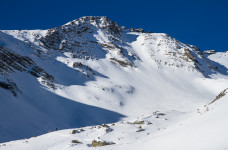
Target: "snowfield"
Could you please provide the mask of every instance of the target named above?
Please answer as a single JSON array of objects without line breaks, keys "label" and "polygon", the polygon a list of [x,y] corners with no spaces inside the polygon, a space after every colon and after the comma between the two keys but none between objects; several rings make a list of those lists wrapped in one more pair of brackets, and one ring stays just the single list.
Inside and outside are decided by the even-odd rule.
[{"label": "snowfield", "polygon": [[[226,119],[224,119],[224,114],[228,113],[226,106],[228,101],[227,100],[228,96],[226,96],[213,103],[206,107],[202,107],[191,114],[187,114],[182,112],[173,111],[164,113],[156,111],[151,114],[140,116],[134,120],[117,122],[112,124],[104,124],[97,126],[92,126],[51,132],[37,137],[5,143],[0,145],[2,149],[43,149],[94,149],[92,145],[93,140],[105,142],[105,141],[111,144],[96,148],[105,149],[131,149],[136,150],[141,148],[146,150],[153,149],[161,150],[168,149],[173,150],[177,149],[198,150],[202,150],[227,149],[227,139],[228,131],[227,127],[228,123]],[[80,142],[75,144],[74,141]]]},{"label": "snowfield", "polygon": [[138,149],[175,150],[179,149],[200,150],[228,150],[228,120],[226,116],[228,112],[226,107],[228,103],[228,52],[202,51],[197,47],[182,43],[166,34],[145,32],[141,29],[128,29],[110,20],[106,17],[82,17],[59,27],[47,30],[4,30],[0,31],[0,131],[0,149],[20,150],[73,149],[124,149]]}]

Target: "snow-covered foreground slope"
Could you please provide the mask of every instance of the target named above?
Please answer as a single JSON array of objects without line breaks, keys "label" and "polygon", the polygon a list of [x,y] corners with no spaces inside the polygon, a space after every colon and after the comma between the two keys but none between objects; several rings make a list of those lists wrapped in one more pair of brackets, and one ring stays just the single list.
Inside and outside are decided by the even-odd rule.
[{"label": "snow-covered foreground slope", "polygon": [[197,150],[195,149],[204,150],[210,150],[219,149],[224,150],[228,148],[227,137],[228,139],[228,120],[225,116],[228,112],[227,108],[228,102],[228,89],[225,90],[226,95],[220,98],[216,101],[201,108],[197,110],[198,114],[193,114],[190,118],[183,121],[181,121],[179,125],[174,126],[164,134],[160,136],[151,139],[149,138],[141,143],[146,147],[150,147],[156,149],[165,149],[165,147],[169,149],[186,149],[193,150],[191,149]]},{"label": "snow-covered foreground slope", "polygon": [[103,149],[122,150],[129,149],[136,150],[140,149],[151,150],[149,149],[164,150],[168,149],[171,150],[181,149],[194,150],[212,150],[216,149],[220,150],[224,150],[228,148],[227,137],[228,139],[228,118],[223,116],[228,113],[227,109],[228,101],[228,88],[223,92],[225,95],[221,94],[215,101],[200,108],[196,111],[190,114],[175,111],[165,112],[154,112],[151,114],[141,116],[136,119],[128,121],[123,121],[111,124],[106,124],[75,129],[57,131],[40,136],[28,139],[5,143],[0,145],[0,149],[18,149],[16,150],[35,149],[39,150],[42,149],[94,149],[94,140],[108,143],[109,145],[98,147],[95,149]]},{"label": "snow-covered foreground slope", "polygon": [[[62,135],[67,138],[54,139],[62,141],[64,148],[72,148],[68,144],[75,135],[68,134],[70,130],[48,133],[53,130],[75,128],[117,122],[114,131],[122,130],[127,132],[124,128],[131,129],[126,136],[132,137],[124,144],[138,142],[130,139],[135,138],[137,126],[117,121],[130,121],[148,114],[148,119],[159,124],[147,125],[149,136],[144,137],[144,132],[140,133],[144,140],[138,140],[147,145],[146,137],[158,140],[164,137],[152,132],[167,126],[171,126],[175,129],[177,122],[189,118],[196,119],[198,115],[191,115],[198,108],[208,103],[223,90],[228,87],[228,56],[224,53],[207,54],[203,53],[195,46],[184,44],[166,34],[145,32],[140,29],[128,29],[118,25],[105,17],[82,17],[59,27],[47,30],[9,30],[0,31],[0,119],[0,143],[49,133],[40,137],[47,142],[47,135],[54,136]],[[86,149],[89,142],[103,131],[94,131],[88,130],[88,132],[94,132],[94,136],[86,133],[90,137],[87,141],[85,134],[81,139],[85,144],[79,146]],[[153,112],[160,111],[168,116],[167,120],[154,118]],[[118,138],[118,132],[111,132],[107,135],[111,140],[112,136]],[[54,141],[50,141],[50,146],[55,145]],[[180,130],[179,125],[175,131]],[[159,145],[153,144],[154,147]]]}]

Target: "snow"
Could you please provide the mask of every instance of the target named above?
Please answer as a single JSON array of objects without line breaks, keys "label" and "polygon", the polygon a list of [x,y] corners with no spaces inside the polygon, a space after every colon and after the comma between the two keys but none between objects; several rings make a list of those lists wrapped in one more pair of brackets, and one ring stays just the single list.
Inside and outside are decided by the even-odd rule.
[{"label": "snow", "polygon": [[[93,140],[109,141],[115,144],[97,148],[98,149],[167,149],[192,149],[196,150],[221,149],[227,149],[228,145],[224,139],[228,139],[228,130],[227,125],[228,121],[224,115],[228,113],[226,107],[228,100],[227,95],[209,106],[209,111],[205,111],[204,105],[209,103],[222,91],[228,87],[227,65],[228,57],[226,53],[217,52],[209,55],[200,53],[195,47],[184,44],[164,33],[151,33],[131,32],[127,29],[121,28],[123,32],[119,35],[113,34],[107,26],[112,24],[103,17],[98,20],[89,20],[85,17],[66,24],[56,30],[65,35],[52,47],[46,48],[39,38],[44,38],[49,34],[48,30],[9,30],[0,31],[0,45],[20,55],[29,57],[40,67],[54,77],[54,88],[51,88],[43,83],[43,77],[36,78],[28,74],[29,69],[24,72],[16,71],[5,76],[0,74],[0,80],[5,82],[9,79],[16,83],[22,93],[15,97],[6,89],[0,88],[0,116],[1,120],[0,125],[0,149],[88,149],[95,149],[90,145]],[[118,63],[110,60],[111,58],[131,64],[125,67]],[[85,131],[75,134],[71,133],[73,129],[82,127]],[[110,126],[110,131],[106,132],[106,127],[99,128],[97,125],[105,123]],[[75,33],[84,27],[90,28],[81,34]],[[132,124],[137,120],[144,120],[144,124],[140,125]],[[73,144],[71,140],[79,140],[83,144]],[[186,55],[186,51],[189,51],[193,58],[189,59]],[[54,131],[57,127],[61,131]],[[157,115],[162,112],[166,115]],[[142,126],[142,131],[137,127]],[[59,46],[59,50],[54,49]],[[25,138],[30,139],[19,140]]]},{"label": "snow", "polygon": [[[175,111],[165,112],[159,112],[142,116],[130,121],[123,121],[108,125],[110,129],[106,131],[107,127],[92,126],[74,129],[80,131],[75,134],[72,134],[73,129],[57,131],[52,132],[38,137],[10,142],[1,145],[1,149],[66,149],[95,149],[89,145],[93,140],[97,140],[114,142],[115,144],[97,148],[98,149],[110,149],[114,150],[121,149],[129,149],[136,150],[140,148],[146,150],[152,149],[163,150],[168,149],[172,150],[177,149],[197,150],[224,149],[228,148],[227,140],[228,132],[227,126],[228,122],[224,115],[228,113],[226,108],[228,101],[227,96],[222,98],[215,103],[211,104],[208,111],[204,106],[197,113],[196,111],[190,114]],[[83,142],[80,144],[73,144],[71,140],[77,140]],[[134,124],[135,120],[144,121],[144,124]],[[138,132],[138,126],[142,126],[142,131]],[[157,115],[161,113],[164,115]]]},{"label": "snow", "polygon": [[227,69],[228,66],[227,61],[228,53],[226,52],[218,52],[214,54],[208,56],[209,58],[210,59],[216,62],[217,62],[222,65],[226,67]]}]

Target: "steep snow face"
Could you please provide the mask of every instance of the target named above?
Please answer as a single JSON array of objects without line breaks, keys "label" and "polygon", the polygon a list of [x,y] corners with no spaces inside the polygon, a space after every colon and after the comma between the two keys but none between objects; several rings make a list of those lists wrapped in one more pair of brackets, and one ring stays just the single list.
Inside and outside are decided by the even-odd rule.
[{"label": "steep snow face", "polygon": [[34,136],[58,129],[62,129],[115,122],[119,120],[131,119],[146,114],[150,114],[156,111],[172,111],[191,112],[200,106],[204,105],[220,91],[228,87],[227,72],[227,61],[226,57],[223,53],[218,54],[225,58],[221,61],[219,57],[217,53],[210,55],[204,54],[195,46],[184,44],[171,37],[166,34],[160,33],[147,33],[140,29],[128,29],[117,24],[105,17],[82,17],[59,27],[47,30],[24,30],[0,31],[0,103],[0,116],[2,119],[0,123],[0,142]]}]

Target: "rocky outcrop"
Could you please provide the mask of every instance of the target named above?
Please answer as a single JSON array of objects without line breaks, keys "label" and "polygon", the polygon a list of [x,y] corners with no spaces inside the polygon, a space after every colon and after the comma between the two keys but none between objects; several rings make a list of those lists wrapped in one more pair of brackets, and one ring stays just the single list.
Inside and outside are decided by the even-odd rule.
[{"label": "rocky outcrop", "polygon": [[36,64],[32,59],[26,56],[22,56],[6,48],[2,47],[0,47],[0,74],[7,81],[0,81],[0,87],[11,91],[15,97],[16,96],[19,95],[16,93],[21,93],[20,89],[19,89],[14,81],[10,79],[10,78],[9,74],[15,72],[19,71],[20,72],[27,72],[37,78],[41,77],[43,80],[42,82],[46,85],[52,88],[54,88],[54,83],[53,85],[54,79],[54,77],[46,72],[45,70],[36,65]]},{"label": "rocky outcrop", "polygon": [[[123,31],[119,25],[106,17],[95,17],[89,16],[87,17],[82,17],[73,21],[70,22],[60,27],[53,28],[48,30],[46,36],[42,37],[41,36],[39,40],[44,44],[42,45],[46,48],[57,50],[71,50],[80,47],[84,44],[88,44],[80,41],[81,40],[76,41],[74,37],[82,37],[84,33],[92,34],[93,33],[97,32],[97,30],[101,30],[106,33],[112,35],[116,36],[120,36]],[[86,39],[86,42],[90,43],[90,41]]]},{"label": "rocky outcrop", "polygon": [[30,66],[35,65],[35,64],[32,59],[26,56],[22,56],[11,51],[5,48],[1,47],[0,48],[0,73],[4,72],[8,72],[8,73],[16,71],[14,70],[21,71],[26,71]]},{"label": "rocky outcrop", "polygon": [[209,54],[214,54],[218,51],[214,50],[206,50],[202,53],[204,54],[211,55]]},{"label": "rocky outcrop", "polygon": [[9,80],[6,82],[4,82],[0,81],[0,87],[7,90],[10,90],[15,97],[19,94],[16,93],[21,93],[21,92],[17,86],[16,83],[13,82]]},{"label": "rocky outcrop", "polygon": [[110,58],[110,60],[114,63],[118,64],[123,67],[128,67],[129,66],[133,67],[133,66],[130,62],[126,61],[119,60],[115,58]]},{"label": "rocky outcrop", "polygon": [[220,99],[225,96],[228,92],[228,88],[227,88],[224,90],[220,93],[219,92],[219,96],[218,94],[215,99],[208,104],[209,105]]},{"label": "rocky outcrop", "polygon": [[78,71],[82,72],[86,77],[91,77],[89,76],[95,75],[95,73],[92,68],[88,67],[88,66],[83,64],[80,62],[74,62],[73,64],[73,68],[74,68]]}]

